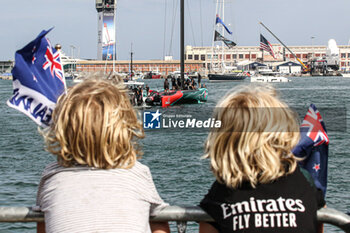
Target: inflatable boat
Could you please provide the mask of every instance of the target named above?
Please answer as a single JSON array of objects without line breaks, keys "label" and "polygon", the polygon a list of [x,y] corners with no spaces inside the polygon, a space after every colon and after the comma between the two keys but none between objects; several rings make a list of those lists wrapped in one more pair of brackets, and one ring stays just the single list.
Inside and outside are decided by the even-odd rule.
[{"label": "inflatable boat", "polygon": [[148,98],[146,99],[146,103],[149,105],[158,105],[163,107],[164,108],[175,105],[180,104],[196,104],[204,102],[206,102],[208,97],[208,90],[205,88],[198,88],[200,89],[192,90],[171,90],[166,92],[164,91],[159,92],[150,90],[150,94]]}]

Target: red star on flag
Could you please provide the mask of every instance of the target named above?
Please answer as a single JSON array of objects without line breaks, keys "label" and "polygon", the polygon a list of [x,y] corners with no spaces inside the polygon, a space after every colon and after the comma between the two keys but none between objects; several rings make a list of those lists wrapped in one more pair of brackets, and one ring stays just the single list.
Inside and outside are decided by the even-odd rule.
[{"label": "red star on flag", "polygon": [[33,77],[33,81],[38,82],[36,76],[33,74],[32,73]]},{"label": "red star on flag", "polygon": [[320,168],[320,164],[314,164],[313,168],[317,173]]}]

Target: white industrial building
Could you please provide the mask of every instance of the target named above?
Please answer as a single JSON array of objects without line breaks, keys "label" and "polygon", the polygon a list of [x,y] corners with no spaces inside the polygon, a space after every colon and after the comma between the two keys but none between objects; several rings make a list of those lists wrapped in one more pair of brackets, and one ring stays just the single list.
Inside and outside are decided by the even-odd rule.
[{"label": "white industrial building", "polygon": [[286,62],[283,62],[276,65],[276,70],[283,74],[294,75],[300,75],[302,70],[302,65],[299,63],[294,62],[290,61]]},{"label": "white industrial building", "polygon": [[[251,62],[258,62],[267,64],[271,64],[275,63],[275,65],[284,62],[293,62],[299,64],[295,57],[291,54],[280,44],[272,44],[276,58],[274,59],[269,53],[260,51],[259,46],[236,46],[230,49],[229,50],[226,46],[223,51],[221,47],[202,47],[186,46],[185,51],[185,56],[186,60],[203,61],[203,67],[207,73],[211,66],[216,66],[221,63],[223,57],[226,66],[237,66],[237,63],[240,63],[244,61]],[[312,59],[322,59],[326,57],[327,51],[327,45],[314,45],[312,46],[289,46],[290,50],[303,62],[306,63]],[[339,45],[339,69],[342,71],[350,71],[350,45]],[[292,65],[293,72],[299,69],[297,66]],[[288,68],[282,67],[283,71]]]}]

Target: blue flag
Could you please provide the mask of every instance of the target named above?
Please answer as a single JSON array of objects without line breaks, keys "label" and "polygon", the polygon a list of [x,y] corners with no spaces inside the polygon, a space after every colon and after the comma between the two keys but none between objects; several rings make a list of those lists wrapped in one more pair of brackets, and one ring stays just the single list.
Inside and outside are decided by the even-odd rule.
[{"label": "blue flag", "polygon": [[300,162],[300,165],[310,173],[314,180],[315,184],[317,188],[321,189],[325,197],[327,185],[328,155],[328,148],[329,140],[326,129],[325,125],[321,116],[314,104],[311,104],[307,113],[301,125],[300,132],[301,138],[297,146],[292,150],[293,154],[300,158],[304,158],[304,160]]},{"label": "blue flag", "polygon": [[219,24],[223,24],[222,25],[226,30],[229,34],[233,34],[232,33],[224,23],[218,15],[216,17],[216,24],[221,23]]},{"label": "blue flag", "polygon": [[36,39],[35,39],[23,48],[15,53],[15,65],[12,70],[13,82],[13,95],[7,102],[8,106],[16,109],[27,115],[39,125],[44,127],[49,125],[51,121],[51,115],[56,103],[57,99],[65,90],[65,80],[60,58],[60,52],[55,50],[51,45],[49,41],[45,36],[51,29],[47,31],[43,30]]}]

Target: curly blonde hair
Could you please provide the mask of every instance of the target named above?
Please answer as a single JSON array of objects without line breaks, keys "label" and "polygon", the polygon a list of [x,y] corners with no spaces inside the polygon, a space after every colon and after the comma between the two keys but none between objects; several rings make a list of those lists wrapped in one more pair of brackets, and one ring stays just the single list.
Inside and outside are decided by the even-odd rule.
[{"label": "curly blonde hair", "polygon": [[130,102],[128,94],[123,84],[116,84],[106,80],[99,79],[89,79],[70,88],[67,93],[60,96],[57,104],[52,116],[53,122],[51,126],[44,132],[44,137],[46,144],[46,149],[53,154],[57,156],[58,163],[66,167],[77,165],[85,165],[92,167],[105,169],[118,168],[129,168],[133,166],[138,156],[141,156],[142,152],[140,151],[136,140],[144,137],[143,129]]},{"label": "curly blonde hair", "polygon": [[210,132],[206,142],[204,158],[209,158],[211,163],[211,168],[217,180],[229,187],[235,188],[239,188],[243,182],[248,182],[254,188],[258,184],[262,184],[271,182],[282,176],[293,173],[297,166],[297,158],[292,155],[291,150],[298,142],[300,137],[299,130],[299,126],[296,114],[283,102],[277,98],[276,92],[272,87],[254,86],[250,85],[248,86],[239,86],[233,90],[219,102],[214,113],[215,120],[221,120],[221,128],[214,129]]}]

